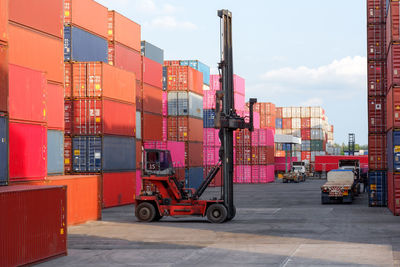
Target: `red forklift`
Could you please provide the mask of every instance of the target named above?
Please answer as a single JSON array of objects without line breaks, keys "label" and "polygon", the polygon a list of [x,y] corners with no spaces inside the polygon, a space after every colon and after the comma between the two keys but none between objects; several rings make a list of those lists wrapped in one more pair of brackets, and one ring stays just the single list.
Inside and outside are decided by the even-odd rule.
[{"label": "red forklift", "polygon": [[[158,221],[165,216],[197,216],[206,217],[211,223],[221,223],[232,220],[235,216],[236,210],[233,200],[233,131],[240,129],[248,129],[253,132],[253,105],[258,101],[251,98],[249,107],[250,115],[249,122],[246,122],[245,118],[238,116],[234,107],[233,74],[232,39],[232,13],[227,10],[219,10],[218,15],[221,20],[221,61],[218,66],[221,76],[220,81],[222,90],[216,92],[216,105],[215,128],[219,129],[219,137],[221,141],[221,148],[219,152],[219,161],[211,170],[198,188],[185,188],[184,183],[177,180],[172,164],[171,155],[168,150],[149,149],[144,151],[143,156],[142,182],[143,186],[141,194],[136,199],[135,214],[138,220],[144,222]],[[219,197],[209,200],[200,199],[207,188],[219,171],[222,171],[222,189]]]}]

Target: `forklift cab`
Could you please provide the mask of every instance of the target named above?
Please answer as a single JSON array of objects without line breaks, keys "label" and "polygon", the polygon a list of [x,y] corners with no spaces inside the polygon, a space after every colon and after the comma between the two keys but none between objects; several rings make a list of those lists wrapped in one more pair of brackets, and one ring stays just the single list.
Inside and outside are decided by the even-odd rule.
[{"label": "forklift cab", "polygon": [[159,176],[169,176],[174,174],[175,173],[173,168],[171,155],[169,150],[147,149],[144,152],[144,168],[143,172],[144,176],[148,176],[152,175]]}]

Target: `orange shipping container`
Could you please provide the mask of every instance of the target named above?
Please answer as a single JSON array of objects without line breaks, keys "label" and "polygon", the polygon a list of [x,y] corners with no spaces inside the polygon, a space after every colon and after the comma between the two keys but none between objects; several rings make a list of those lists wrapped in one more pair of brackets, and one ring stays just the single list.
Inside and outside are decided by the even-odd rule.
[{"label": "orange shipping container", "polygon": [[136,73],[136,79],[142,80],[142,58],[141,53],[137,51],[120,44],[119,43],[109,42],[108,45],[108,62],[109,64],[128,71]]},{"label": "orange shipping container", "polygon": [[163,93],[162,89],[157,88],[147,84],[143,83],[143,109],[145,112],[149,112],[158,114],[162,114],[162,93]]},{"label": "orange shipping container", "polygon": [[7,42],[8,40],[8,10],[9,0],[0,0],[0,41],[3,42]]},{"label": "orange shipping container", "polygon": [[265,114],[260,116],[260,128],[262,129],[271,128],[275,128],[275,116],[271,115],[265,115]]},{"label": "orange shipping container", "polygon": [[136,178],[136,172],[120,172],[116,173],[103,173],[103,187],[102,185],[103,192],[103,199],[102,204],[103,208],[107,208],[117,206],[132,204],[135,202]]},{"label": "orange shipping container", "polygon": [[64,89],[62,85],[57,85],[49,83],[47,86],[46,103],[46,108],[47,126],[49,129],[64,130]]},{"label": "orange shipping container", "polygon": [[168,117],[168,141],[184,141],[203,142],[203,120],[189,117],[185,116],[178,117]]},{"label": "orange shipping container", "polygon": [[202,73],[190,67],[186,66],[169,66],[167,69],[167,90],[172,91],[190,91],[198,94],[203,96],[203,80]]},{"label": "orange shipping container", "polygon": [[278,108],[276,108],[276,118],[282,118],[282,108],[280,107]]},{"label": "orange shipping container", "polygon": [[54,36],[58,38],[63,38],[63,0],[37,0],[33,1],[19,0],[10,0],[9,7],[9,20],[17,23],[37,30]]},{"label": "orange shipping container", "polygon": [[136,139],[136,166],[137,170],[140,170],[141,169],[142,155],[142,141],[137,139]]},{"label": "orange shipping container", "polygon": [[156,141],[161,141],[162,139],[162,116],[145,112],[142,113],[143,118],[142,122],[143,134],[142,138],[143,140]]},{"label": "orange shipping container", "polygon": [[92,0],[64,0],[64,22],[67,24],[71,24],[77,26],[100,36],[107,38],[108,18],[108,9],[100,4]]},{"label": "orange shipping container", "polygon": [[7,112],[8,110],[8,101],[9,89],[8,91],[9,84],[8,79],[9,81],[9,76],[8,51],[8,47],[0,44],[0,111]]},{"label": "orange shipping container", "polygon": [[122,44],[139,52],[141,51],[141,27],[140,25],[125,17],[119,13],[115,11],[108,11],[108,40],[113,42],[117,42]]},{"label": "orange shipping container", "polygon": [[9,63],[45,72],[48,80],[53,82],[60,83],[64,83],[63,58],[63,40],[54,38],[45,35],[10,23],[9,26]]}]

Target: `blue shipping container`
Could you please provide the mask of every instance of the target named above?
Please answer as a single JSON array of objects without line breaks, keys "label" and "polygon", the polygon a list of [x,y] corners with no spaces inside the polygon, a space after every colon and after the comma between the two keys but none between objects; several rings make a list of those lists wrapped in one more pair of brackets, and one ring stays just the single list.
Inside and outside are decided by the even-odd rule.
[{"label": "blue shipping container", "polygon": [[47,133],[47,173],[50,174],[63,174],[64,168],[64,132],[62,131],[48,130]]},{"label": "blue shipping container", "polygon": [[400,172],[400,131],[395,131],[391,130],[387,132],[387,152],[388,166],[388,170],[392,172]]},{"label": "blue shipping container", "polygon": [[369,198],[369,206],[386,206],[387,204],[387,175],[386,171],[376,171],[372,172],[368,172],[369,180],[369,184],[368,182],[369,188],[368,192]]},{"label": "blue shipping container", "polygon": [[107,40],[83,30],[72,26],[64,26],[64,60],[67,61],[100,61],[108,63],[108,44]]},{"label": "blue shipping container", "polygon": [[164,64],[164,51],[156,46],[146,41],[141,41],[141,54],[146,57],[152,60],[157,62],[162,65]]},{"label": "blue shipping container", "polygon": [[163,66],[163,70],[162,68],[163,74],[162,82],[163,90],[166,91],[167,89],[167,67]]},{"label": "blue shipping container", "polygon": [[131,137],[113,136],[103,136],[103,171],[106,172],[131,171],[136,169],[136,142],[135,138]]},{"label": "blue shipping container", "polygon": [[203,128],[214,128],[215,112],[215,110],[211,109],[204,109],[203,112]]},{"label": "blue shipping container", "polygon": [[276,118],[276,129],[282,129],[282,119],[280,118]]},{"label": "blue shipping container", "polygon": [[101,137],[93,136],[77,136],[72,139],[73,157],[73,171],[78,173],[83,172],[100,172],[101,170],[102,141]]},{"label": "blue shipping container", "polygon": [[188,188],[192,188],[197,189],[201,184],[203,180],[203,168],[201,167],[195,167],[191,168],[185,169],[185,187]]},{"label": "blue shipping container", "polygon": [[197,60],[184,60],[180,61],[180,63],[181,66],[189,66],[203,73],[203,83],[207,85],[210,85],[210,69],[208,66]]},{"label": "blue shipping container", "polygon": [[8,157],[8,142],[9,144],[8,137],[8,118],[3,116],[0,116],[0,185],[7,185],[8,183],[8,168],[9,164]]}]

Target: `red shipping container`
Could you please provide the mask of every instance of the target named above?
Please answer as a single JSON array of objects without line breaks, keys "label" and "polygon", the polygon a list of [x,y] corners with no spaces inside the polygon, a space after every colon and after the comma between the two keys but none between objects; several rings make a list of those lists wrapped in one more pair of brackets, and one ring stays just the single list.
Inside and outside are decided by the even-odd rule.
[{"label": "red shipping container", "polygon": [[119,13],[115,11],[108,11],[108,40],[112,42],[117,42],[122,44],[139,52],[141,51],[141,27],[140,25],[125,17]]},{"label": "red shipping container", "polygon": [[118,173],[103,173],[103,202],[102,204],[103,208],[106,208],[118,206],[130,204],[133,204],[135,200],[136,184],[136,172],[120,172]]},{"label": "red shipping container", "polygon": [[400,85],[400,45],[398,44],[392,44],[389,48],[387,58],[387,83],[388,89],[393,86],[395,86]]},{"label": "red shipping container", "polygon": [[62,39],[63,37],[63,0],[41,0],[37,1],[15,0],[10,0],[9,7],[9,20],[25,26],[45,33],[56,37]]},{"label": "red shipping container", "polygon": [[394,215],[399,216],[400,214],[400,176],[399,174],[395,174],[391,172],[388,172],[388,194],[387,192],[388,200],[388,207],[392,212]]},{"label": "red shipping container", "polygon": [[9,171],[10,181],[15,180],[35,180],[44,179],[47,173],[47,130],[43,125],[22,123],[14,121],[10,121],[9,126],[9,150],[10,156]]},{"label": "red shipping container", "polygon": [[0,253],[0,266],[13,266],[28,265],[51,258],[67,254],[67,213],[67,186],[28,186],[12,186],[0,187],[0,209],[5,216],[0,216],[0,234],[1,238],[0,243],[1,248]]},{"label": "red shipping container", "polygon": [[9,3],[9,0],[0,0],[0,42],[5,42],[5,44],[8,40],[8,27],[9,11],[8,7]]},{"label": "red shipping container", "polygon": [[77,26],[97,35],[107,38],[108,36],[108,9],[100,4],[92,0],[64,0],[64,23]]},{"label": "red shipping container", "polygon": [[271,115],[260,115],[260,128],[262,129],[271,128],[275,128],[275,116]]},{"label": "red shipping container", "polygon": [[44,73],[26,68],[10,64],[9,67],[9,115],[11,119],[28,121],[39,122],[45,122],[46,120],[46,79]]},{"label": "red shipping container", "polygon": [[282,108],[280,107],[278,108],[276,108],[276,118],[282,118]]},{"label": "red shipping container", "polygon": [[65,134],[70,135],[72,134],[73,115],[72,114],[72,100],[65,100],[64,103],[64,130]]},{"label": "red shipping container", "polygon": [[368,25],[367,30],[367,48],[368,60],[384,60],[385,58],[385,42],[384,44],[385,36],[385,26],[382,24],[371,24],[373,25]]},{"label": "red shipping container", "polygon": [[301,118],[301,126],[302,130],[304,128],[311,128],[311,118]]},{"label": "red shipping container", "polygon": [[164,61],[164,66],[180,66],[180,61],[178,60],[168,60]]},{"label": "red shipping container", "polygon": [[190,67],[186,66],[171,66],[167,68],[167,91],[190,91],[198,94],[203,96],[203,82],[202,73]]},{"label": "red shipping container", "polygon": [[385,21],[385,1],[383,0],[367,0],[367,22],[372,24],[373,23],[384,23]]},{"label": "red shipping container", "polygon": [[65,135],[64,138],[64,169],[65,173],[71,173],[72,171],[72,138],[69,136]]},{"label": "red shipping container", "polygon": [[387,95],[386,102],[386,130],[388,130],[394,128],[399,128],[400,126],[400,87],[392,87],[389,91]]},{"label": "red shipping container", "polygon": [[251,165],[251,159],[252,147],[250,146],[239,146],[241,147],[236,147],[234,148],[235,160],[235,164],[238,165]]},{"label": "red shipping container", "polygon": [[306,129],[301,129],[301,136],[302,140],[311,140],[311,129],[309,128],[304,128]]},{"label": "red shipping container", "polygon": [[351,160],[355,159],[360,161],[360,165],[363,166],[368,164],[368,156],[315,156],[315,171],[321,172],[322,171],[329,171],[338,168],[339,160],[343,159],[347,159]]},{"label": "red shipping container", "polygon": [[[0,44],[0,112],[8,112],[8,99],[9,89],[8,91],[9,85],[9,76],[8,78],[9,73],[8,54],[8,50],[7,46],[4,46]],[[0,7],[0,11],[1,13],[1,9]]]},{"label": "red shipping container", "polygon": [[143,134],[142,137],[143,140],[162,140],[162,121],[163,117],[160,115],[153,114],[145,112],[143,112],[142,115],[143,116],[142,123]]},{"label": "red shipping container", "polygon": [[369,165],[368,165],[370,170],[384,170],[387,168],[386,149],[386,134],[376,134],[372,135],[369,135],[368,140],[368,144],[369,152],[368,150],[369,161]]},{"label": "red shipping container", "polygon": [[168,141],[184,141],[203,142],[203,120],[189,117],[185,116],[178,117],[168,117]]},{"label": "red shipping container", "polygon": [[203,143],[191,142],[186,142],[185,145],[185,166],[188,167],[202,167],[203,165]]},{"label": "red shipping container", "polygon": [[136,118],[136,105],[123,103],[106,99],[99,100],[97,99],[80,99],[73,101],[73,134],[80,135],[85,135],[87,134],[92,135],[105,134],[129,136],[135,136]]},{"label": "red shipping container", "polygon": [[137,80],[136,81],[136,105],[137,111],[143,111],[143,83],[141,81]]},{"label": "red shipping container", "polygon": [[46,109],[47,125],[48,129],[63,130],[64,128],[64,89],[62,85],[53,84],[49,83],[47,86],[46,103],[47,111]]},{"label": "red shipping container", "polygon": [[234,145],[237,146],[251,146],[251,133],[249,130],[245,129],[243,130],[238,130],[234,131]]},{"label": "red shipping container", "polygon": [[368,128],[369,133],[381,133],[385,132],[385,98],[383,97],[375,97],[373,98],[369,98],[368,101],[368,110],[369,130]]},{"label": "red shipping container", "polygon": [[136,74],[136,79],[142,80],[142,58],[139,52],[129,48],[121,44],[117,43],[109,42],[108,47],[108,63],[122,69],[132,72]]},{"label": "red shipping container", "polygon": [[261,147],[256,146],[252,146],[251,149],[251,163],[252,165],[256,165],[261,164],[260,161],[260,157],[259,157],[261,153],[265,152],[263,151],[261,151]]},{"label": "red shipping container", "polygon": [[400,24],[399,25],[400,20],[399,11],[400,7],[400,3],[398,1],[394,2],[390,1],[390,5],[387,7],[388,9],[386,20],[386,50],[387,52],[388,48],[392,43],[393,42],[400,41],[400,34],[399,30]]},{"label": "red shipping container", "polygon": [[64,97],[65,99],[73,97],[72,96],[72,65],[69,63],[64,63]]},{"label": "red shipping container", "polygon": [[302,151],[301,154],[301,159],[302,161],[306,160],[310,162],[311,162],[311,152],[309,151]]},{"label": "red shipping container", "polygon": [[177,180],[181,182],[185,182],[185,168],[175,168],[175,176],[177,179]]},{"label": "red shipping container", "polygon": [[136,139],[136,169],[139,170],[141,169],[142,155],[142,142],[143,141]]},{"label": "red shipping container", "polygon": [[292,129],[292,118],[283,118],[282,121],[282,129]]},{"label": "red shipping container", "polygon": [[162,114],[163,103],[162,102],[163,93],[162,89],[155,87],[145,83],[143,83],[143,109],[144,111],[153,113],[158,114]]},{"label": "red shipping container", "polygon": [[[143,56],[143,66],[142,64],[143,69],[142,74],[143,72],[143,82],[152,86],[162,89],[162,84],[163,74],[162,65],[157,62]],[[202,87],[201,89],[201,96],[202,94]]]},{"label": "red shipping container", "polygon": [[45,72],[47,80],[57,83],[63,84],[64,80],[64,66],[63,43],[62,39],[54,38],[13,24],[9,24],[9,63],[29,68],[40,71]]}]

